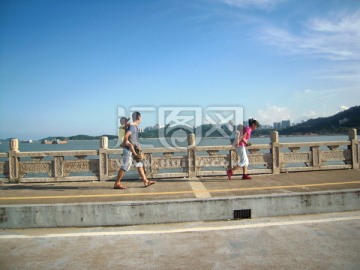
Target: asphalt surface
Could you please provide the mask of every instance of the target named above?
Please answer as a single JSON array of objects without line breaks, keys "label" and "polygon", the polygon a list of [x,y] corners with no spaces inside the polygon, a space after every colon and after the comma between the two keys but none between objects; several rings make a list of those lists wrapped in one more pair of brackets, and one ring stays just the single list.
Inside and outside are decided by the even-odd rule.
[{"label": "asphalt surface", "polygon": [[185,178],[177,179],[158,179],[156,184],[145,188],[141,180],[124,180],[122,183],[128,188],[125,190],[117,190],[113,189],[114,181],[98,182],[70,182],[48,183],[0,184],[0,205],[21,204],[43,204],[89,202],[143,201],[194,198],[208,198],[234,196],[255,195],[263,194],[303,192],[350,189],[360,189],[360,170],[331,170],[329,171],[299,172],[278,174],[260,175],[253,175],[253,180],[241,180],[241,176],[236,174],[230,182],[226,177],[206,177],[199,179],[189,179]]}]

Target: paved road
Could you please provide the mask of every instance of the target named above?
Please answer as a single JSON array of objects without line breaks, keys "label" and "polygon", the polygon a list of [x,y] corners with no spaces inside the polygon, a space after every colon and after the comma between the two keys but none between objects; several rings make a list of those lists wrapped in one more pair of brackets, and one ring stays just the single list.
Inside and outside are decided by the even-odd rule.
[{"label": "paved road", "polygon": [[262,219],[214,222],[207,222],[102,228],[82,228],[3,230],[0,234],[0,261],[1,269],[136,269],[290,269],[360,269],[360,211],[350,212]]},{"label": "paved road", "polygon": [[234,176],[232,181],[228,181],[226,176],[222,177],[206,177],[199,179],[160,179],[156,185],[145,188],[140,180],[128,180],[123,183],[129,188],[125,190],[113,190],[113,181],[105,182],[77,182],[37,183],[8,184],[0,183],[0,205],[21,204],[44,204],[67,203],[98,202],[139,201],[179,199],[239,196],[266,194],[284,193],[289,194],[296,192],[311,192],[331,190],[356,189],[360,189],[360,170],[331,170],[329,171],[318,171],[262,175],[254,175],[252,181],[242,181],[240,175]]}]

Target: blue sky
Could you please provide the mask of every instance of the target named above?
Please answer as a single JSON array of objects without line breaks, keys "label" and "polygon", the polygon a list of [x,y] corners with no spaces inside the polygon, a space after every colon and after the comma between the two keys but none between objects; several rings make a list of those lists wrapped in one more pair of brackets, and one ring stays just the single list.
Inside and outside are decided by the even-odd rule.
[{"label": "blue sky", "polygon": [[213,106],[238,106],[244,108],[244,118],[255,117],[263,124],[289,119],[293,122],[324,116],[328,116],[360,103],[360,0],[212,0],[121,0],[115,1],[103,0],[48,0],[44,1],[14,0],[0,0],[0,138],[39,139],[46,136],[56,136],[116,134],[118,111],[119,106],[128,112],[135,107],[155,108],[153,112],[144,112],[142,127],[153,125],[157,122],[156,112],[162,107],[200,107],[204,109]]}]

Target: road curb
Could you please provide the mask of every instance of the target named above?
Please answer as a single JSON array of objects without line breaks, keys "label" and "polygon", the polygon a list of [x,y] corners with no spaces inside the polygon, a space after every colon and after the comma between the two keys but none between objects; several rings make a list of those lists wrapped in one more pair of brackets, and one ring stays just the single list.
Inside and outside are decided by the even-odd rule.
[{"label": "road curb", "polygon": [[87,203],[59,204],[32,204],[10,205],[0,205],[0,229],[14,228],[86,227],[99,226],[118,226],[148,224],[183,222],[224,220],[238,218],[253,218],[324,213],[360,210],[360,189],[340,190],[297,193],[275,194],[197,199],[184,199],[151,201],[121,202]]}]

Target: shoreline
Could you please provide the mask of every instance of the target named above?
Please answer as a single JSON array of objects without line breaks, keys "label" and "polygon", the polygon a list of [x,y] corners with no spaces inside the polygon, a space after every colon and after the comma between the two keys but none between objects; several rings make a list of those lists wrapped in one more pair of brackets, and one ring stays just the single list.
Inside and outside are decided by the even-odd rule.
[{"label": "shoreline", "polygon": [[[319,134],[315,133],[301,134],[281,134],[279,131],[279,137],[308,137],[329,136],[344,136],[348,135],[344,133],[339,133],[335,134],[331,133]],[[102,136],[94,136],[94,138],[90,139],[67,139],[67,142],[75,141],[73,142],[82,141],[95,141],[99,140]],[[34,140],[20,140],[19,138],[19,143],[23,144],[40,143],[44,139]],[[140,140],[154,139],[154,140],[162,138],[172,138],[171,136],[169,137],[139,137]],[[231,136],[228,137],[220,136],[216,136],[212,137],[202,137],[200,138],[215,139],[227,139]],[[270,138],[270,135],[252,135],[252,138]],[[3,143],[9,142],[9,141],[14,138],[10,138],[6,139],[0,139],[0,144]],[[109,138],[109,141],[115,141],[118,139],[116,138]],[[188,137],[175,137],[178,138],[185,139]],[[103,135],[108,137],[110,135]],[[64,137],[62,138],[66,138],[68,137]]]},{"label": "shoreline", "polygon": [[[55,136],[57,137],[49,136],[44,138],[38,139],[23,139],[23,137],[19,138],[15,137],[11,137],[4,139],[0,139],[0,143],[3,142],[7,142],[13,139],[18,139],[22,143],[32,143],[28,141],[34,142],[44,140],[53,140],[55,139],[71,141],[87,141],[98,140],[102,137],[105,136],[109,138],[109,140],[117,140],[117,135],[104,134],[104,135],[95,136],[87,135],[83,135],[61,136]],[[301,133],[285,134],[281,134],[282,130],[276,130],[279,134],[279,136],[293,137],[296,136],[300,137],[305,136],[338,136],[347,135],[347,132],[331,133],[332,132],[326,133]],[[153,136],[141,136],[141,132],[138,138],[147,139],[172,138],[170,136],[155,137]],[[252,137],[263,137],[265,138],[270,137],[270,133],[268,134],[252,134]],[[219,138],[227,138],[223,136],[211,136],[209,137],[201,137],[204,138],[208,138],[212,139]],[[79,136],[84,136],[84,139],[69,139],[71,138]],[[182,136],[178,138],[183,138]],[[349,128],[349,130],[351,129],[353,128]]]}]

